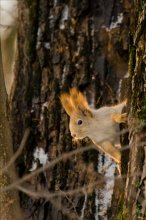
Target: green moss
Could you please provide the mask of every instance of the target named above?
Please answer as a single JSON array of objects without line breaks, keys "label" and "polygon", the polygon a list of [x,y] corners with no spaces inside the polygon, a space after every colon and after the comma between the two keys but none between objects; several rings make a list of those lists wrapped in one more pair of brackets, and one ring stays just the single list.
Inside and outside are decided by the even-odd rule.
[{"label": "green moss", "polygon": [[27,0],[27,3],[30,8],[31,4],[32,6],[33,0]]},{"label": "green moss", "polygon": [[135,58],[136,54],[136,50],[135,46],[131,45],[130,47],[129,54],[129,65],[128,63],[129,67],[129,69],[130,79],[132,76],[134,71],[135,65],[135,61],[136,63]]},{"label": "green moss", "polygon": [[122,220],[130,220],[130,214],[129,209],[124,206],[122,216]]},{"label": "green moss", "polygon": [[117,215],[116,218],[116,220],[129,220],[130,218],[129,211],[125,206],[125,208],[120,210]]},{"label": "green moss", "polygon": [[130,215],[129,210],[126,206],[125,208],[124,201],[124,192],[122,192],[119,200],[117,213],[115,219],[116,220],[129,220],[130,219]]},{"label": "green moss", "polygon": [[122,218],[123,204],[123,194],[122,192],[121,197],[119,201],[118,210],[116,216],[116,220],[121,220]]},{"label": "green moss", "polygon": [[144,10],[145,6],[145,0],[141,0],[141,9]]},{"label": "green moss", "polygon": [[136,212],[137,218],[140,218],[141,216],[141,205],[139,204],[137,204],[136,208]]},{"label": "green moss", "polygon": [[140,181],[138,179],[135,183],[136,190],[137,189],[140,187]]},{"label": "green moss", "polygon": [[143,121],[146,121],[146,100],[145,98],[142,104],[141,111],[138,112],[138,118]]}]

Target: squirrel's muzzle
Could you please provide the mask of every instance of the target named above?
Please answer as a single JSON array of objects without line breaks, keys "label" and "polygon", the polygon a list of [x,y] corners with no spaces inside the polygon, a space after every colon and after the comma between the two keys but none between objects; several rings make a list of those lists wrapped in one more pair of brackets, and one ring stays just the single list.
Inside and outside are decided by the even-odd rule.
[{"label": "squirrel's muzzle", "polygon": [[76,134],[72,134],[70,135],[74,138],[76,138]]}]

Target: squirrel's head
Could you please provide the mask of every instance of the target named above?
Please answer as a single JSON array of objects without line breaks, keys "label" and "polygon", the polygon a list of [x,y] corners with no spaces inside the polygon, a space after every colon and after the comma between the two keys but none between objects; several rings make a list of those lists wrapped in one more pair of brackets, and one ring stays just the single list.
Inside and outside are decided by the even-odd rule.
[{"label": "squirrel's head", "polygon": [[61,102],[66,112],[70,117],[70,122],[69,126],[72,137],[76,138],[77,139],[83,139],[83,138],[88,136],[88,135],[91,131],[93,115],[85,97],[82,93],[75,88],[71,88],[69,93],[63,93],[60,97]]}]

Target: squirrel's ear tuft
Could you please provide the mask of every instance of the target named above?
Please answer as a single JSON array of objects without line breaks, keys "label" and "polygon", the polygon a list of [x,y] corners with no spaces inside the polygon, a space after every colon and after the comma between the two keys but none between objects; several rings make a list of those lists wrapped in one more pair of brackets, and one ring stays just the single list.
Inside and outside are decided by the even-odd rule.
[{"label": "squirrel's ear tuft", "polygon": [[91,111],[91,110],[88,109],[84,107],[80,108],[79,106],[78,111],[83,115],[89,117],[93,117],[93,115]]},{"label": "squirrel's ear tuft", "polygon": [[74,88],[70,89],[70,90],[69,94],[65,93],[63,93],[60,97],[61,102],[65,110],[70,117],[74,112],[75,112],[79,114],[81,114],[85,116],[92,117],[93,117],[92,113],[88,104],[85,96],[79,91],[75,88]]},{"label": "squirrel's ear tuft", "polygon": [[89,106],[85,96],[79,91],[75,88],[71,88],[73,89],[70,89],[70,97],[72,104],[73,102],[74,107],[76,110],[76,111],[81,113],[85,116],[89,116],[92,117],[92,113]]},{"label": "squirrel's ear tuft", "polygon": [[128,102],[128,100],[126,98],[123,102],[125,105],[126,106]]},{"label": "squirrel's ear tuft", "polygon": [[74,111],[75,110],[74,107],[71,102],[70,97],[68,94],[64,93],[65,94],[61,94],[60,99],[63,106],[67,114],[70,116]]}]

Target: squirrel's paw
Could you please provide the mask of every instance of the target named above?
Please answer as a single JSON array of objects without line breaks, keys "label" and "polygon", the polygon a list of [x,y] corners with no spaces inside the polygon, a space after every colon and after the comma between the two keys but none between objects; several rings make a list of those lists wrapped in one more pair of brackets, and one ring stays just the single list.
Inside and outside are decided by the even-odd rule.
[{"label": "squirrel's paw", "polygon": [[113,122],[120,123],[127,123],[127,113],[121,113],[123,114],[118,113],[114,113],[113,115],[112,113],[112,118]]}]

